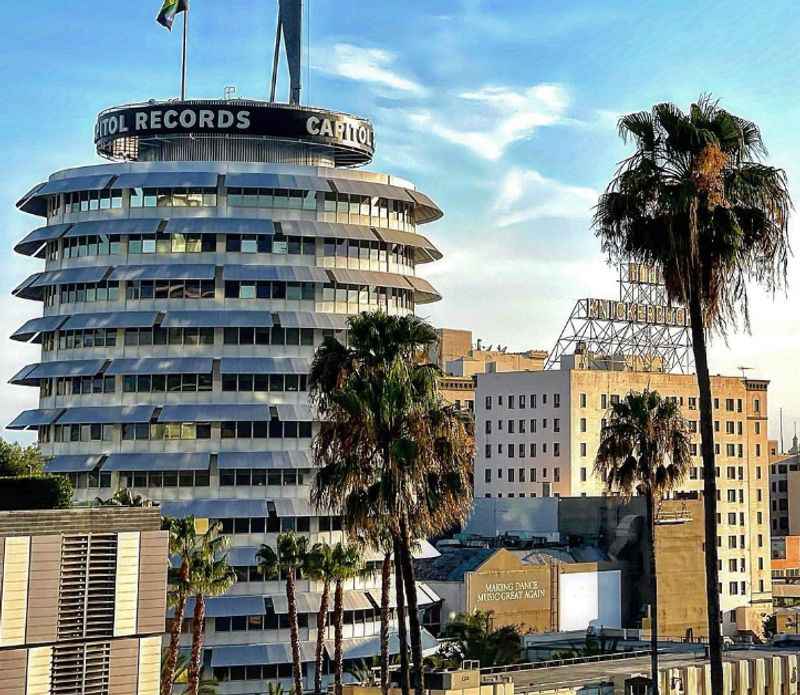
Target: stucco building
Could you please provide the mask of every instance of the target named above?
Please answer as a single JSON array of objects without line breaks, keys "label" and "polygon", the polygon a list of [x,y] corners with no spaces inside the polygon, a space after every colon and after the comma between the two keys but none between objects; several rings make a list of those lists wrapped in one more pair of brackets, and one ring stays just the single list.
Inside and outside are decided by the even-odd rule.
[{"label": "stucco building", "polygon": [[[631,390],[654,389],[679,403],[693,433],[693,464],[681,490],[701,494],[703,486],[698,431],[699,416],[696,377],[692,374],[581,369],[580,356],[563,360],[562,368],[543,371],[481,374],[477,377],[475,497],[492,496],[514,497],[603,495],[603,483],[593,472],[594,457],[609,406]],[[711,377],[719,496],[718,514],[722,619],[726,633],[752,629],[741,609],[752,610],[757,622],[771,607],[769,469],[767,439],[767,381],[715,376]]]}]

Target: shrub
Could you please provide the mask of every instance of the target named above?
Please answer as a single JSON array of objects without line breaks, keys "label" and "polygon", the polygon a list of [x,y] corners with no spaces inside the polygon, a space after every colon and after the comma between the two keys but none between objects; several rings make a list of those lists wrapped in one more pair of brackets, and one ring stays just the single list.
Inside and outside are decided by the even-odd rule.
[{"label": "shrub", "polygon": [[72,485],[66,477],[58,475],[41,475],[21,477],[0,477],[0,511],[65,508],[70,507],[73,493]]}]

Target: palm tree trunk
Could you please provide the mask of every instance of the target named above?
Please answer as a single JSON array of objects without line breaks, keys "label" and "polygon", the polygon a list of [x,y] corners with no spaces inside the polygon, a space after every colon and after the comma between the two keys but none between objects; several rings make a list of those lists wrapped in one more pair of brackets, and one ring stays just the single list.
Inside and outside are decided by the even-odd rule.
[{"label": "palm tree trunk", "polygon": [[161,695],[171,695],[173,687],[178,653],[186,603],[186,595],[183,591],[179,591],[173,621],[170,627],[170,640],[167,652],[164,668],[162,675],[161,690]]},{"label": "palm tree trunk", "polygon": [[192,642],[191,657],[189,665],[187,682],[186,695],[198,695],[200,676],[202,669],[205,612],[205,597],[199,593],[195,595],[195,603],[193,616],[192,633]]},{"label": "palm tree trunk", "polygon": [[343,631],[343,589],[341,580],[337,580],[335,585],[334,608],[334,639],[335,643],[334,656],[334,689],[335,695],[342,695],[342,683],[343,661],[342,647]]},{"label": "palm tree trunk", "polygon": [[286,584],[288,609],[289,615],[290,636],[293,666],[294,695],[302,695],[303,689],[299,636],[295,590],[295,569],[290,569],[287,574],[287,580]]},{"label": "palm tree trunk", "polygon": [[323,584],[323,590],[321,596],[320,609],[317,618],[317,636],[315,658],[315,691],[316,695],[322,695],[322,653],[323,649],[325,632],[327,624],[329,600],[330,581],[326,579]]},{"label": "palm tree trunk", "polygon": [[408,639],[407,635],[405,601],[402,571],[400,559],[401,553],[399,538],[393,538],[395,574],[395,588],[397,608],[397,622],[400,664],[400,682],[402,695],[409,695],[409,687],[410,679],[408,655]]},{"label": "palm tree trunk", "polygon": [[718,568],[717,525],[717,494],[714,446],[712,399],[705,339],[704,319],[698,290],[693,288],[690,294],[689,303],[693,349],[699,393],[700,428],[704,483],[705,549],[706,582],[708,602],[707,607],[708,614],[711,687],[712,692],[722,692],[723,686],[722,653]]},{"label": "palm tree trunk", "polygon": [[424,684],[423,679],[423,666],[421,636],[421,627],[418,613],[416,587],[414,568],[411,556],[411,540],[407,522],[404,515],[400,517],[401,541],[400,545],[402,570],[405,592],[408,604],[410,640],[415,678],[414,682],[415,690],[415,695],[423,695]]},{"label": "palm tree trunk", "polygon": [[380,625],[380,674],[382,695],[388,695],[389,687],[389,605],[390,599],[391,567],[391,553],[386,552],[384,556],[382,567],[381,588]]},{"label": "palm tree trunk", "polygon": [[650,587],[651,598],[650,607],[651,655],[651,677],[652,681],[651,688],[652,695],[658,695],[659,691],[658,684],[658,594],[656,564],[655,529],[656,531],[653,492],[647,492],[646,499],[648,531]]}]

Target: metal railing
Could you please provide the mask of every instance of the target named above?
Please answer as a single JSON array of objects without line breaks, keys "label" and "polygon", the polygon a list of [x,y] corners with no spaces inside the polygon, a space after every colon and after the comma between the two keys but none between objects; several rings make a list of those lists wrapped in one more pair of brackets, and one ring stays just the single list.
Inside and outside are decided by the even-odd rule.
[{"label": "metal railing", "polygon": [[628,651],[558,659],[511,664],[502,666],[496,666],[484,667],[480,669],[481,675],[491,675],[522,671],[535,670],[607,661],[616,661],[650,656],[650,649]]}]

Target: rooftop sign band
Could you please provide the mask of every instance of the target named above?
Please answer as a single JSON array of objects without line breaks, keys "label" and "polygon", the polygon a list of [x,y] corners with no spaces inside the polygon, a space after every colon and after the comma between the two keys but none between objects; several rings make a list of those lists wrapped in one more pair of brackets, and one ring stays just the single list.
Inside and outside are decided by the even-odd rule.
[{"label": "rooftop sign band", "polygon": [[647,324],[674,327],[690,327],[690,316],[684,307],[677,307],[602,299],[588,298],[586,302],[586,314],[584,318],[615,321],[623,321],[641,324]]},{"label": "rooftop sign band", "polygon": [[346,150],[360,155],[366,161],[371,159],[374,149],[374,137],[371,122],[351,116],[326,110],[297,107],[288,108],[283,105],[263,102],[239,103],[211,102],[165,102],[109,109],[99,114],[95,127],[94,139],[98,152],[109,150],[115,140],[126,137],[153,138],[177,135],[232,135],[286,139]]}]

